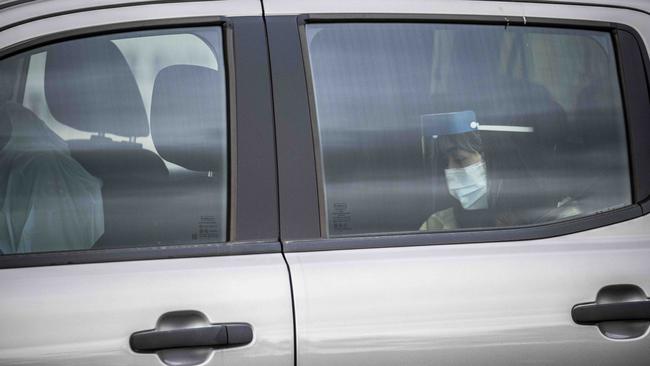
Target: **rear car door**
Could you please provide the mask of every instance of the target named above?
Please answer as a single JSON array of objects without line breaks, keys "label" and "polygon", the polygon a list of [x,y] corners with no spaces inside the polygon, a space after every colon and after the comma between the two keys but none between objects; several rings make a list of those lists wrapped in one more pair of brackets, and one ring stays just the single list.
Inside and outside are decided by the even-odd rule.
[{"label": "rear car door", "polygon": [[281,230],[294,291],[298,366],[336,365],[647,365],[650,360],[648,331],[650,238],[648,208],[650,180],[648,64],[649,10],[631,6],[480,1],[455,1],[289,2],[266,0],[265,9],[271,55],[277,128]]},{"label": "rear car door", "polygon": [[0,97],[2,193],[0,235],[0,365],[229,365],[293,365],[293,324],[289,278],[280,248],[270,80],[264,26],[259,1],[226,1],[212,2],[16,2],[0,9]]}]

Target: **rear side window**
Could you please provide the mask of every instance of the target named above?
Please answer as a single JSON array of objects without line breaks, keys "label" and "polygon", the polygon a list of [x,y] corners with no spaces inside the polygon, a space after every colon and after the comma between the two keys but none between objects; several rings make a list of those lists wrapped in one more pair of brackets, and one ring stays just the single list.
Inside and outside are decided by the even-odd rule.
[{"label": "rear side window", "polygon": [[23,77],[11,79],[18,85],[22,79],[24,94],[0,105],[0,117],[3,147],[0,151],[0,248],[3,254],[124,247],[150,246],[223,242],[227,240],[228,178],[228,151],[226,78],[221,29],[217,27],[188,28],[122,33],[71,40],[50,45],[0,61],[0,65],[21,61],[25,64]]},{"label": "rear side window", "polygon": [[307,24],[305,32],[311,77],[320,165],[322,196],[329,236],[400,232],[435,231],[523,226],[559,221],[623,207],[632,203],[623,107],[615,55],[611,34],[603,31],[491,25],[372,23]]}]

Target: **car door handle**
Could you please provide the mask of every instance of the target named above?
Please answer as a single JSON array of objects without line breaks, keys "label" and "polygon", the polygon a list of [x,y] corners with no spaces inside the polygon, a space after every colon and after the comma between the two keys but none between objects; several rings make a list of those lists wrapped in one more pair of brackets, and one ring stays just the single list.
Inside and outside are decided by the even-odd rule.
[{"label": "car door handle", "polygon": [[606,338],[622,340],[623,339],[634,339],[642,337],[647,331],[650,326],[650,301],[643,290],[638,286],[631,284],[617,284],[606,286],[600,289],[597,294],[594,302],[577,304],[571,310],[572,319],[577,324],[597,327]]},{"label": "car door handle", "polygon": [[222,348],[240,346],[245,345],[252,342],[253,338],[252,328],[249,324],[241,323],[230,323],[228,324],[214,324],[200,327],[166,330],[150,330],[133,333],[130,338],[130,345],[133,351],[139,353],[154,353],[163,350],[182,348],[202,347],[217,348]]},{"label": "car door handle", "polygon": [[613,321],[633,321],[650,320],[650,301],[630,301],[623,302],[600,304],[596,303],[582,304],[576,305],[572,310],[572,317],[575,323],[582,325],[595,325],[602,322]]}]

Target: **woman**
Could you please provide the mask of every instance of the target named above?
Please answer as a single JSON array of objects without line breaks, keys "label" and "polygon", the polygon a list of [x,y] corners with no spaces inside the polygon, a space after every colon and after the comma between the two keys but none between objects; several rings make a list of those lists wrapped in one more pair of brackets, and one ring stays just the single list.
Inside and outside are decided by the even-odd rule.
[{"label": "woman", "polygon": [[[517,140],[502,132],[479,132],[479,127],[472,112],[470,120],[466,117],[442,120],[436,114],[433,122],[429,117],[429,123],[435,122],[438,134],[422,134],[432,136],[432,162],[434,177],[444,177],[444,184],[440,178],[433,180],[434,187],[446,186],[446,192],[435,193],[434,207],[444,207],[428,217],[419,228],[423,231],[448,230],[462,228],[483,228],[525,225],[551,221],[580,214],[577,203],[569,197],[560,197],[558,192],[550,192],[539,185],[538,180],[529,174],[525,156],[519,148],[525,143],[525,139]],[[452,128],[444,127],[444,123],[456,125]],[[487,138],[488,142],[484,149],[484,142]]]}]

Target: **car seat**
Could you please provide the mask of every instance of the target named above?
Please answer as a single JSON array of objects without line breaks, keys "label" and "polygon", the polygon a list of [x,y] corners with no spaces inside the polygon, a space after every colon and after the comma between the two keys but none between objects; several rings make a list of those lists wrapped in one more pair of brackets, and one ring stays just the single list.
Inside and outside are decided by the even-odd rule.
[{"label": "car seat", "polygon": [[155,80],[152,99],[151,116],[152,137],[157,151],[166,161],[177,165],[185,169],[171,169],[170,176],[169,194],[165,198],[173,208],[173,214],[166,216],[164,228],[167,240],[178,241],[196,240],[205,241],[226,241],[225,215],[227,204],[227,109],[224,84],[224,72],[200,66],[184,65],[173,65],[161,70]]},{"label": "car seat", "polygon": [[581,188],[577,195],[583,202],[588,211],[596,211],[621,206],[630,200],[630,194],[629,173],[626,169],[628,163],[627,158],[625,130],[620,127],[625,125],[622,106],[614,102],[621,97],[614,91],[619,87],[612,82],[611,78],[603,77],[593,80],[583,88],[578,97],[576,105],[577,114],[576,125],[579,135],[578,146],[574,149],[575,169],[575,178]]},{"label": "car seat", "polygon": [[[168,171],[162,159],[153,152],[145,149],[137,142],[137,138],[149,136],[149,124],[140,92],[134,76],[126,60],[116,45],[105,37],[66,42],[50,47],[47,51],[45,71],[45,97],[52,116],[59,122],[80,131],[94,133],[89,139],[73,139],[68,141],[72,156],[83,165],[86,170],[103,181],[102,195],[104,200],[105,220],[105,233],[97,247],[130,246],[157,242],[159,225],[152,213],[156,211],[156,202],[159,198],[158,187],[166,183]],[[110,138],[107,134],[128,137],[128,141],[118,142]]]},{"label": "car seat", "polygon": [[7,102],[0,110],[0,133],[4,146],[0,152],[0,247],[5,252],[15,253],[87,249],[94,245],[104,231],[104,216],[101,192],[101,181],[91,175],[76,161],[70,156],[67,144],[30,110],[14,102]]},{"label": "car seat", "polygon": [[451,56],[451,66],[446,76],[447,86],[440,95],[434,95],[431,104],[437,113],[466,110],[474,111],[480,125],[500,125],[533,127],[533,133],[516,133],[481,131],[488,168],[488,179],[502,182],[495,205],[501,205],[520,213],[524,223],[533,223],[566,196],[571,194],[566,183],[568,168],[565,156],[567,121],[566,113],[544,86],[529,80],[509,76],[501,71],[501,43],[502,32],[500,28],[477,27],[464,29],[455,34]]}]

